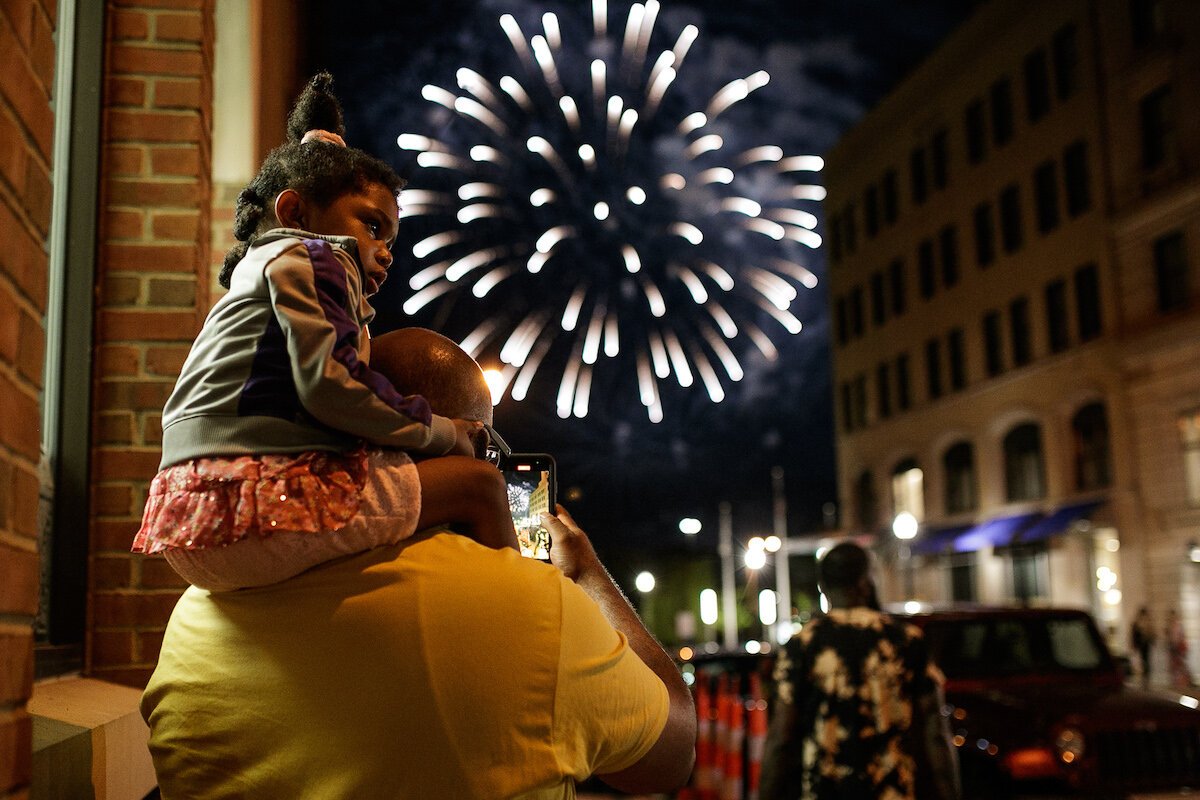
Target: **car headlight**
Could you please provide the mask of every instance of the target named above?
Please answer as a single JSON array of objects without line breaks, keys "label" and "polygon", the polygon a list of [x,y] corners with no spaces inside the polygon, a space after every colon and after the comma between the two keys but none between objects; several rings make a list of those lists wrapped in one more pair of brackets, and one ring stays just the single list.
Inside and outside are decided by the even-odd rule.
[{"label": "car headlight", "polygon": [[1059,759],[1065,764],[1071,764],[1081,759],[1085,751],[1085,741],[1083,733],[1078,729],[1071,727],[1067,727],[1060,730],[1055,741],[1055,748]]}]

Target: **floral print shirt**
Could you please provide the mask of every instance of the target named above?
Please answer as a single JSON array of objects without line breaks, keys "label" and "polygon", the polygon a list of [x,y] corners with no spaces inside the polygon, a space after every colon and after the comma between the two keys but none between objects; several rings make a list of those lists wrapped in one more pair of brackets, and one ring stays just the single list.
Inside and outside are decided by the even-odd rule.
[{"label": "floral print shirt", "polygon": [[942,675],[930,661],[922,633],[914,626],[895,621],[886,614],[864,607],[834,610],[809,622],[781,651],[776,662],[776,701],[764,768],[764,798],[799,800],[861,799],[914,800],[917,796],[912,742],[915,698],[940,690]]}]

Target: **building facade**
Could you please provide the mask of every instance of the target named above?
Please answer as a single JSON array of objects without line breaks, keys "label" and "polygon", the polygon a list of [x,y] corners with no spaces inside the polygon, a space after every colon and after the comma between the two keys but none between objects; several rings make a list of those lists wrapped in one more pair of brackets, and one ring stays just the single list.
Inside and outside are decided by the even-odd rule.
[{"label": "building facade", "polygon": [[[268,148],[282,141],[285,111],[299,88],[296,9],[280,0],[111,0],[17,0],[0,6],[0,43],[5,77],[0,82],[0,213],[7,236],[0,266],[0,798],[28,797],[34,781],[46,796],[133,796],[150,763],[137,729],[136,695],[153,668],[167,619],[185,584],[159,559],[136,558],[128,552],[159,457],[161,407],[215,294],[215,268],[230,240],[232,199]],[[84,747],[73,746],[62,730],[80,730]],[[50,736],[35,733],[41,724],[59,725]]]},{"label": "building facade", "polygon": [[[1186,0],[1065,0],[1051,4],[996,0],[984,4],[828,154],[826,219],[832,311],[838,471],[842,507],[851,530],[877,532],[892,580],[888,596],[928,601],[1031,602],[1075,605],[1091,609],[1117,649],[1126,650],[1128,622],[1146,604],[1161,627],[1169,608],[1181,611],[1196,652],[1200,647],[1200,339],[1200,19]],[[917,536],[906,543],[892,537],[892,521],[904,511],[918,519]]]}]

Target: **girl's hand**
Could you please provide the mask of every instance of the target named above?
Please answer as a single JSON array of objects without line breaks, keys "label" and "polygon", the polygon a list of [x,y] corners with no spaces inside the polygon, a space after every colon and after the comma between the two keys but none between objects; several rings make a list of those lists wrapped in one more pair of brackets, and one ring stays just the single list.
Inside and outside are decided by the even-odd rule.
[{"label": "girl's hand", "polygon": [[453,446],[445,455],[461,455],[471,457],[478,457],[475,444],[484,429],[481,422],[458,419],[451,420],[456,428],[456,440]]}]

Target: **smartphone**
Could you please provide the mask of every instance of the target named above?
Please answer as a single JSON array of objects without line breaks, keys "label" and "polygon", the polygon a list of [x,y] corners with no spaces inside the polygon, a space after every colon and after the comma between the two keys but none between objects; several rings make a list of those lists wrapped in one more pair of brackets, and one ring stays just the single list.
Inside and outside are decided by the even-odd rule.
[{"label": "smartphone", "polygon": [[556,507],[556,469],[553,457],[543,453],[529,454],[513,453],[505,456],[500,466],[507,484],[509,506],[520,549],[521,555],[549,562],[550,540],[549,532],[540,523],[540,514],[544,512],[553,513]]}]

